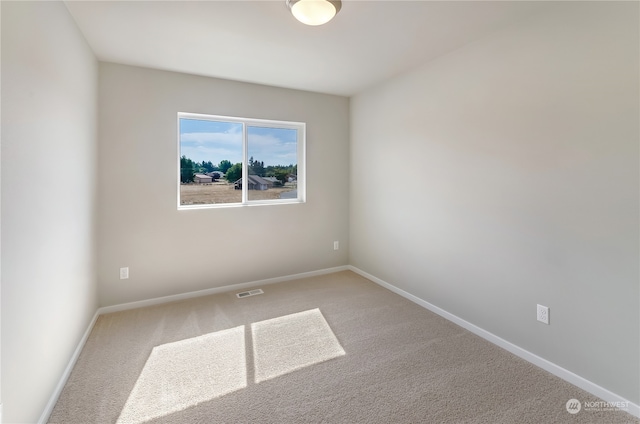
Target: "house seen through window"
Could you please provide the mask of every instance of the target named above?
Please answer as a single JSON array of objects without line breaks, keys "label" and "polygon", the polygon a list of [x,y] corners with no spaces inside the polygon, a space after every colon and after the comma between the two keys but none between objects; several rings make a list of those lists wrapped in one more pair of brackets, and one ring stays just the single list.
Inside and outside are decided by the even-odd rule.
[{"label": "house seen through window", "polygon": [[179,145],[178,208],[183,209],[229,205],[271,204],[278,203],[299,203],[305,200],[304,158],[305,146],[305,123],[262,120],[183,113],[178,113],[178,139]]}]

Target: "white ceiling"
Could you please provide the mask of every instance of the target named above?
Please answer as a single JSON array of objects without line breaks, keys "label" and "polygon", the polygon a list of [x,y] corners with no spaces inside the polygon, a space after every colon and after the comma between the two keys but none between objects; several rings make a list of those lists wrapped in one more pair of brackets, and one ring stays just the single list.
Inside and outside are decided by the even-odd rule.
[{"label": "white ceiling", "polygon": [[499,1],[378,1],[344,0],[342,10],[333,20],[324,26],[308,27],[296,21],[285,6],[285,0],[234,1],[66,1],[66,5],[99,60],[289,88],[348,96],[460,47],[549,5],[545,2]]}]

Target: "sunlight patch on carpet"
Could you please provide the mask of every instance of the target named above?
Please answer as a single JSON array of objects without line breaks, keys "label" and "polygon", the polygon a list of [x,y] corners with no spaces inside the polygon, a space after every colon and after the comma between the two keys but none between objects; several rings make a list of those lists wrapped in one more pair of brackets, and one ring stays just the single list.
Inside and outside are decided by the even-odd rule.
[{"label": "sunlight patch on carpet", "polygon": [[117,423],[143,423],[187,408],[246,387],[247,383],[247,375],[245,353],[245,326],[239,326],[234,328],[155,347],[152,351],[127,401]]},{"label": "sunlight patch on carpet", "polygon": [[301,312],[251,324],[255,371],[255,382],[259,383],[291,372],[312,365],[345,355],[345,352],[319,309]]}]

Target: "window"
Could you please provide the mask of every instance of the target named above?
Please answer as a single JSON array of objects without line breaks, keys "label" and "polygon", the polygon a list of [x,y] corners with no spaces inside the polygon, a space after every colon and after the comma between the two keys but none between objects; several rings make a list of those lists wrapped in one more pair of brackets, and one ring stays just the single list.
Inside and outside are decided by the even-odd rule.
[{"label": "window", "polygon": [[305,201],[305,123],[249,119],[186,113],[178,113],[178,149],[179,153],[178,198],[178,209],[185,209],[221,206],[235,206],[259,204],[301,203]]}]

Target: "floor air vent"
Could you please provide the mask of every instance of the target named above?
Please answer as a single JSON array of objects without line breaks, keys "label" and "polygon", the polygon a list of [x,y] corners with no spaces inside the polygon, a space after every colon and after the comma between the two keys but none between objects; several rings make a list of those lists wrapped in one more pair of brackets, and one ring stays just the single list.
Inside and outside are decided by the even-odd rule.
[{"label": "floor air vent", "polygon": [[264,293],[262,289],[255,289],[253,290],[247,291],[239,293],[236,294],[237,297],[240,298],[248,297],[257,295],[262,294]]}]

